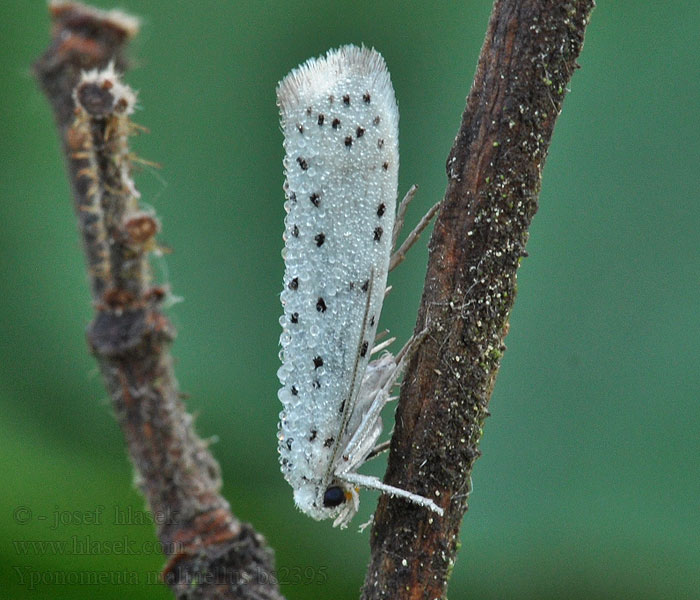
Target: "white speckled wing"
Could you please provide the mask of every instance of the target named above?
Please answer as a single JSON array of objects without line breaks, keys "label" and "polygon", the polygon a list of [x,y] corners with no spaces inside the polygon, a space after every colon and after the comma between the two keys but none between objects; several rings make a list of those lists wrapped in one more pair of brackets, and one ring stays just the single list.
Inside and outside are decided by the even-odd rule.
[{"label": "white speckled wing", "polygon": [[390,258],[398,180],[398,112],[392,85],[382,56],[374,50],[347,45],[319,59],[311,59],[293,71],[279,84],[277,94],[284,137],[286,182],[285,261],[281,347],[282,365],[277,373],[282,386],[278,394],[284,408],[280,416],[279,449],[283,474],[295,490],[313,484],[316,496],[330,482],[332,463],[355,401],[370,356],[383,301]]}]

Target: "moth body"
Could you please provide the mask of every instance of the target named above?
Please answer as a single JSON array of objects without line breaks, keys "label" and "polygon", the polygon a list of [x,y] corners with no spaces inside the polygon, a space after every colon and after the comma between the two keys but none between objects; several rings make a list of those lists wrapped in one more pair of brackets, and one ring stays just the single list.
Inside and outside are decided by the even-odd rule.
[{"label": "moth body", "polygon": [[[395,222],[398,179],[398,111],[388,71],[382,57],[374,50],[347,45],[319,59],[311,59],[290,73],[277,88],[285,150],[285,276],[281,300],[283,304],[279,401],[283,402],[278,437],[282,472],[294,490],[295,505],[314,519],[336,518],[334,524],[345,526],[358,509],[358,487],[367,483],[356,471],[371,451],[381,431],[381,413],[404,362],[388,354],[369,363],[386,288]],[[408,497],[415,495],[377,483],[376,488]]]}]

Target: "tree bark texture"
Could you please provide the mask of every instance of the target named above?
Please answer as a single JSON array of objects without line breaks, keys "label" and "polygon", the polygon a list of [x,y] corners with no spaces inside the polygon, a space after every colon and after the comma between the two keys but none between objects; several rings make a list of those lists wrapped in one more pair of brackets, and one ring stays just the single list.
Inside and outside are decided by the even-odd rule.
[{"label": "tree bark texture", "polygon": [[[123,432],[139,486],[157,523],[157,533],[168,558],[162,577],[179,599],[281,599],[275,578],[272,554],[263,538],[251,526],[236,519],[219,491],[221,484],[219,466],[193,427],[193,421],[181,402],[169,349],[176,332],[159,307],[168,290],[151,284],[147,256],[156,246],[153,238],[159,226],[155,216],[139,209],[138,196],[130,175],[133,157],[126,140],[138,129],[127,117],[134,94],[120,82],[117,72],[125,71],[124,45],[138,32],[138,20],[117,11],[102,12],[75,2],[51,2],[52,44],[34,66],[36,75],[53,108],[63,145],[90,279],[95,315],[86,336],[109,392],[116,417]],[[82,74],[95,69],[92,79]]]},{"label": "tree bark texture", "polygon": [[466,510],[472,467],[479,454],[479,445],[491,395],[503,352],[509,317],[516,293],[516,272],[525,251],[529,225],[536,211],[542,172],[553,130],[581,49],[594,0],[563,2],[551,0],[496,0],[461,124],[446,164],[448,184],[431,240],[429,261],[416,332],[428,328],[430,333],[409,364],[401,391],[385,482],[430,497],[447,510],[444,519],[399,499],[381,496],[371,535],[371,558],[362,594],[364,600],[393,598],[428,599],[443,598],[456,557],[461,523]]}]

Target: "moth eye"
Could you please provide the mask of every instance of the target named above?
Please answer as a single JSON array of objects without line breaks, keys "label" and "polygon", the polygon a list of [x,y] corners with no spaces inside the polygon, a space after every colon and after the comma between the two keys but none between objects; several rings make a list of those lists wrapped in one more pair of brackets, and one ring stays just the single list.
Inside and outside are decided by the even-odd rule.
[{"label": "moth eye", "polygon": [[331,508],[336,507],[344,503],[346,498],[344,492],[341,487],[337,486],[331,486],[326,489],[324,494],[323,501],[323,505],[327,508]]}]

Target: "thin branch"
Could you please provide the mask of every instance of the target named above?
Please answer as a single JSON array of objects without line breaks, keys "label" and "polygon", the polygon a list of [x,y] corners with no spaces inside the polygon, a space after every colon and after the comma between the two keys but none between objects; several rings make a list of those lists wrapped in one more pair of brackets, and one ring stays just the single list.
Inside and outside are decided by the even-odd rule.
[{"label": "thin branch", "polygon": [[192,419],[180,401],[169,349],[176,332],[159,307],[168,290],[151,284],[147,254],[155,247],[154,237],[159,226],[155,216],[139,209],[137,192],[131,179],[131,157],[127,139],[136,129],[129,119],[135,97],[112,67],[121,72],[125,69],[124,46],[138,31],[138,20],[118,11],[102,12],[73,2],[51,2],[52,44],[35,65],[35,74],[52,105],[63,144],[79,227],[84,247],[96,316],[88,328],[87,339],[97,360],[137,474],[137,480],[157,523],[157,533],[169,560],[162,575],[178,598],[219,599],[281,599],[274,576],[272,555],[264,540],[252,527],[235,519],[226,500],[219,493],[221,483],[218,464],[194,430]]},{"label": "thin branch", "polygon": [[505,347],[504,341],[516,291],[516,271],[525,251],[529,225],[537,209],[542,170],[556,121],[580,51],[594,0],[496,0],[459,132],[447,162],[448,185],[430,244],[430,257],[416,331],[429,327],[430,334],[409,365],[402,389],[385,482],[432,498],[447,510],[444,518],[389,496],[381,496],[371,535],[371,558],[362,594],[363,599],[396,598],[426,599],[443,598],[456,557],[461,521],[466,510],[471,476],[494,382]]}]

